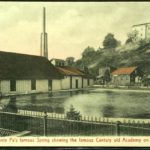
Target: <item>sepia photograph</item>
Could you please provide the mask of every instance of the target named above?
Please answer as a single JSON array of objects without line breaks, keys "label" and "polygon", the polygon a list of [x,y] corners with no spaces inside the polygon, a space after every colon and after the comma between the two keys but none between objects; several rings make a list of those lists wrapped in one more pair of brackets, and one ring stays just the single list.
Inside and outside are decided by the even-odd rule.
[{"label": "sepia photograph", "polygon": [[34,145],[35,143],[49,145],[68,145],[73,143],[81,145],[87,143],[93,145],[96,143],[99,145],[103,144],[117,144],[136,145],[136,143],[149,145],[150,141],[150,43],[150,2],[0,2],[0,143],[7,145],[17,143],[21,144],[28,143]]}]

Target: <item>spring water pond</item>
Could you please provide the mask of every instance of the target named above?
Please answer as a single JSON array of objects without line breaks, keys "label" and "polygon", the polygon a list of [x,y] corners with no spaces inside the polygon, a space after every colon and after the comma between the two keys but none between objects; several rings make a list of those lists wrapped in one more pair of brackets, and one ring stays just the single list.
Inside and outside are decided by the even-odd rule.
[{"label": "spring water pond", "polygon": [[110,90],[112,89],[104,90],[99,88],[95,89],[84,90],[78,91],[64,92],[55,92],[52,94],[37,94],[22,96],[13,97],[9,98],[3,98],[0,100],[0,104],[4,109],[4,110],[12,112],[13,111],[19,109],[23,109],[37,111],[45,111],[57,113],[66,113],[69,109],[72,104],[76,111],[80,111],[81,115],[86,116],[102,117],[127,118],[150,118],[150,91],[122,90]]}]

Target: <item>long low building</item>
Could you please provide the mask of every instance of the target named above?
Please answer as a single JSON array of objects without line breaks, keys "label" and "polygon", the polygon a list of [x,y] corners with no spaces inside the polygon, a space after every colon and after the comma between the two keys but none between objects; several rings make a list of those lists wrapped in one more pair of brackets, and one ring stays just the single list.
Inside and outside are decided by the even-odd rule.
[{"label": "long low building", "polygon": [[65,89],[69,89],[82,88],[87,87],[93,84],[94,82],[93,78],[91,76],[76,68],[64,66],[58,67],[60,66],[54,66],[47,58],[39,56],[30,55],[14,53],[0,51],[0,92],[3,94],[14,94],[27,93],[42,92],[55,91]]},{"label": "long low building", "polygon": [[64,79],[61,79],[61,84],[60,82],[61,89],[74,89],[83,88],[93,85],[94,81],[93,77],[90,75],[76,68],[71,67],[67,66],[63,66],[59,67],[56,67],[60,73],[64,76]]},{"label": "long low building", "polygon": [[63,75],[64,78],[60,80],[57,81],[57,84],[55,81],[54,89],[58,89],[56,90],[63,89],[77,89],[84,88],[90,86],[94,84],[94,80],[93,76],[92,76],[88,73],[86,73],[86,72],[74,67],[68,66],[67,67],[65,61],[61,59],[56,59],[54,58],[50,60],[52,64],[56,67],[60,74]]},{"label": "long low building", "polygon": [[39,92],[45,92],[51,90],[55,83],[59,80],[63,79],[63,77],[58,71],[50,62],[49,60],[44,57],[29,55],[15,53],[5,52],[0,51],[0,90],[2,94],[5,93],[20,93]]}]

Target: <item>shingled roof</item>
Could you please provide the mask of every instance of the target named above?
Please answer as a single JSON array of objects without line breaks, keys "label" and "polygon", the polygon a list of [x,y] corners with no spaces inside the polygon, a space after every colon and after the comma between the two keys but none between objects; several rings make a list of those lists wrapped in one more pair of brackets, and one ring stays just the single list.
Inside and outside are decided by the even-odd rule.
[{"label": "shingled roof", "polygon": [[80,70],[80,69],[68,66],[65,66],[61,67],[56,67],[61,74],[63,75],[76,76],[81,76],[90,78],[94,78],[89,74],[85,73],[85,72]]},{"label": "shingled roof", "polygon": [[44,57],[39,56],[29,55],[14,53],[0,51],[0,79],[30,79],[34,78],[39,79],[55,79],[64,78],[50,62],[49,60]]},{"label": "shingled roof", "polygon": [[128,74],[134,73],[132,72],[138,67],[127,67],[125,68],[120,68],[116,70],[113,71],[112,74],[115,75]]}]

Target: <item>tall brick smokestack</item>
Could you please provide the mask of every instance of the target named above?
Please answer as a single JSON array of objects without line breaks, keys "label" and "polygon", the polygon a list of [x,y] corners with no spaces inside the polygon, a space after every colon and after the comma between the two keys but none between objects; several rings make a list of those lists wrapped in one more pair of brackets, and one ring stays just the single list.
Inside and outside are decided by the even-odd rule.
[{"label": "tall brick smokestack", "polygon": [[48,43],[47,42],[48,36],[46,32],[46,19],[45,6],[43,9],[43,32],[41,34],[41,50],[40,55],[45,57],[48,58]]}]

